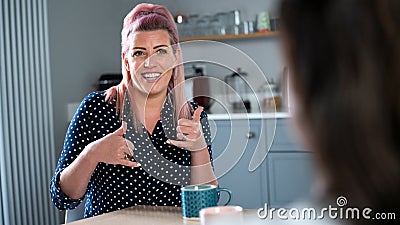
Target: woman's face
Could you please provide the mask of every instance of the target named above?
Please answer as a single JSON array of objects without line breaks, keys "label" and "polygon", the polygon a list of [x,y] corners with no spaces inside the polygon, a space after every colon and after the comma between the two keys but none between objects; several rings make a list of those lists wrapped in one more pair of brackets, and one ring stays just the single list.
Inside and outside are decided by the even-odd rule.
[{"label": "woman's face", "polygon": [[126,55],[122,55],[127,70],[130,71],[131,77],[131,83],[134,88],[146,94],[150,97],[153,95],[166,94],[167,88],[172,75],[172,70],[174,66],[176,66],[177,59],[171,46],[169,33],[165,30],[156,30],[154,31],[141,31],[132,33],[130,41],[130,46]]}]

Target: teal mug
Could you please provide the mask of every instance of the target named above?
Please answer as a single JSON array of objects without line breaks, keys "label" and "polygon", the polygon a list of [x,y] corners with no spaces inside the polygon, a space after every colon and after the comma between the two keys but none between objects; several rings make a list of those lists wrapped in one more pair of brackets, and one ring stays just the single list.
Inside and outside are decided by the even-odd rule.
[{"label": "teal mug", "polygon": [[193,185],[189,186],[183,187],[181,189],[182,211],[183,218],[190,219],[199,219],[199,211],[204,208],[216,206],[219,200],[219,195],[222,190],[228,194],[228,200],[224,205],[228,205],[231,199],[232,193],[229,189],[225,188],[220,188],[214,185]]}]

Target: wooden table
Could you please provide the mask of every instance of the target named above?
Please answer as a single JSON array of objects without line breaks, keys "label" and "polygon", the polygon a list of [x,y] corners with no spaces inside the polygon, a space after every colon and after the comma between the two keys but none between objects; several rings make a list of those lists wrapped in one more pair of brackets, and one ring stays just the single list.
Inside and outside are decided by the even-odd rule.
[{"label": "wooden table", "polygon": [[[95,225],[154,225],[200,225],[200,220],[187,220],[182,218],[182,210],[180,207],[158,206],[136,206],[132,207],[116,211],[85,219],[76,221],[68,224],[69,225],[96,224]],[[244,210],[244,224],[249,224],[245,221],[251,222],[251,224],[262,224],[262,220],[258,219],[257,214],[257,210]]]}]

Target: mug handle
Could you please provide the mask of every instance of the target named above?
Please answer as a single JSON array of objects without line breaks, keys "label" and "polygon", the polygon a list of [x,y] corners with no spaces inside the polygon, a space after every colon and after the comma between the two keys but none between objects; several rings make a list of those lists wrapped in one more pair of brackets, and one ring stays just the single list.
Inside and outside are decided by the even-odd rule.
[{"label": "mug handle", "polygon": [[229,189],[225,188],[218,188],[218,194],[219,196],[220,194],[219,192],[224,191],[228,193],[228,197],[229,195],[227,202],[223,205],[225,206],[229,204],[231,200],[232,194],[232,193]]}]

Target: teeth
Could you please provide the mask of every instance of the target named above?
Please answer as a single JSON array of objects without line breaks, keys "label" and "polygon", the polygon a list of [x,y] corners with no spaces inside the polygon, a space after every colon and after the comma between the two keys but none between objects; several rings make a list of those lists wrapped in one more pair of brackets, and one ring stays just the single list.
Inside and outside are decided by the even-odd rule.
[{"label": "teeth", "polygon": [[158,78],[161,74],[162,73],[145,73],[147,74],[143,74],[143,77],[147,79],[153,80]]}]

